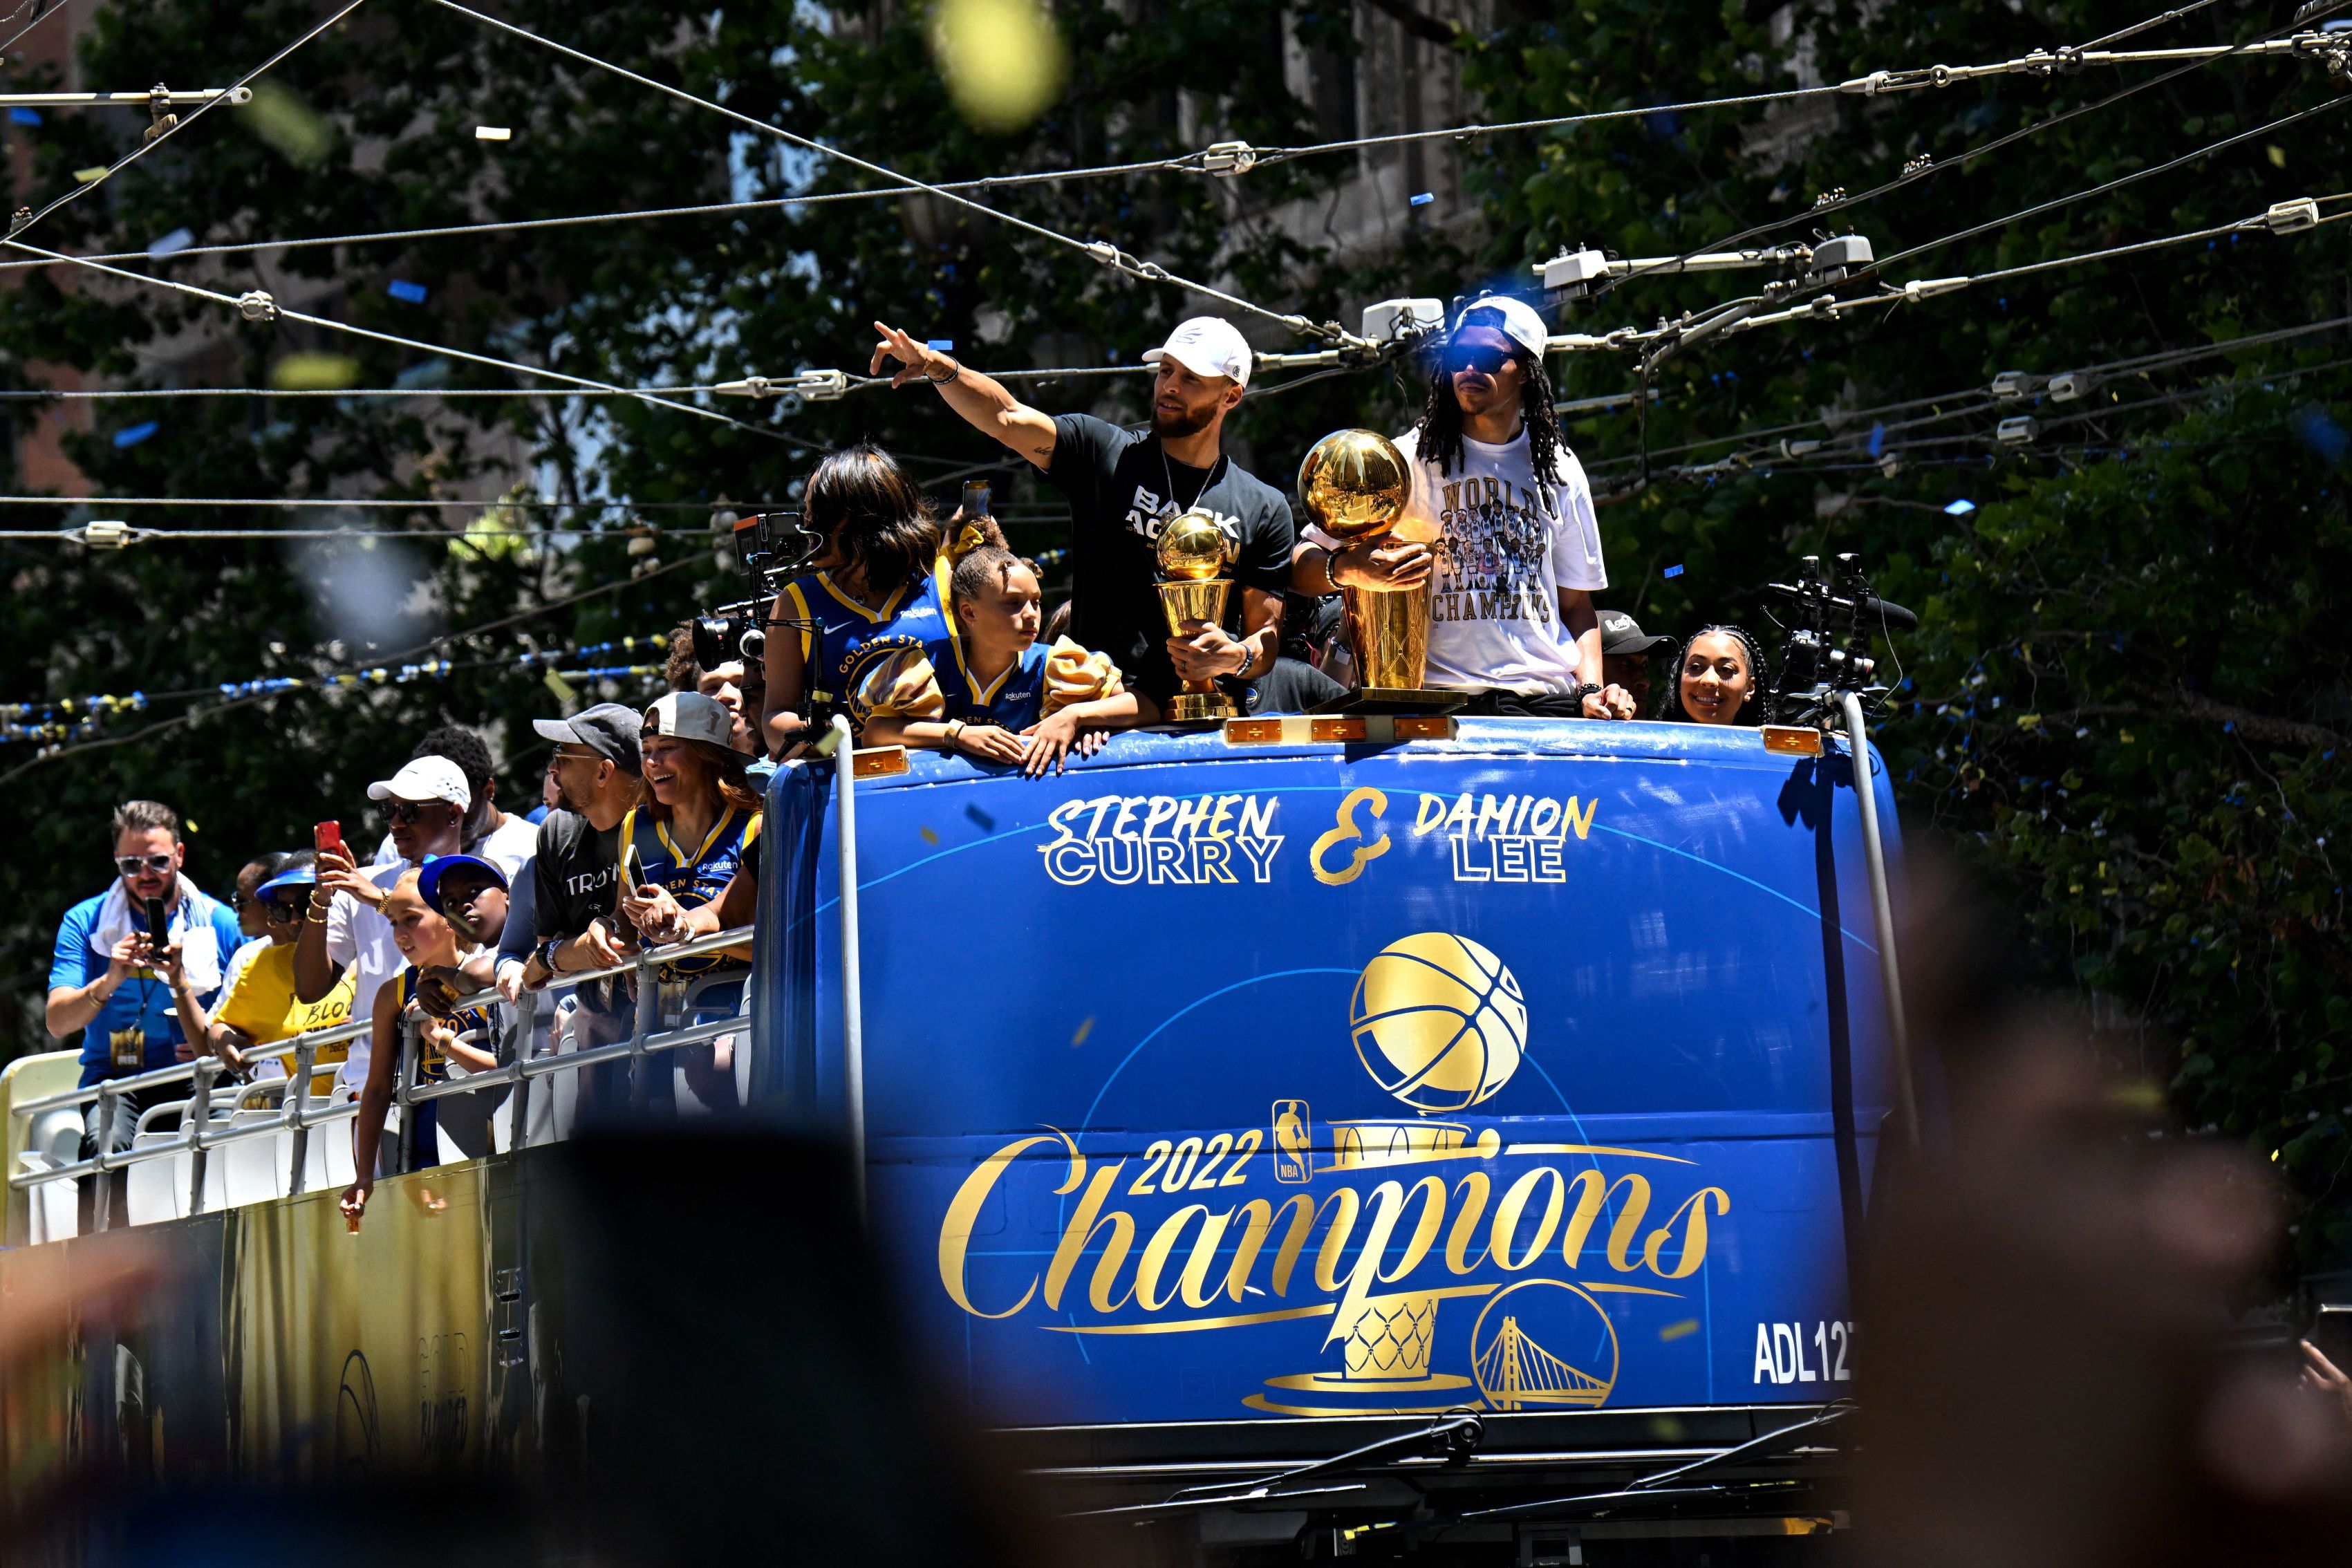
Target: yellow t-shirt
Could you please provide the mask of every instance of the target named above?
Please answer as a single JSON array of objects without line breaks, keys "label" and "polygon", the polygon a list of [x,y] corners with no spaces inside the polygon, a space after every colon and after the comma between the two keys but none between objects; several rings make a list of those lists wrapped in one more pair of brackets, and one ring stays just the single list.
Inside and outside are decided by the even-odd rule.
[{"label": "yellow t-shirt", "polygon": [[[295,945],[271,943],[255,954],[213,1016],[215,1022],[238,1030],[257,1044],[272,1044],[309,1031],[332,1027],[349,1022],[354,993],[354,976],[347,968],[331,991],[316,1003],[304,1003],[296,998],[293,964]],[[316,1065],[342,1064],[349,1057],[349,1044],[318,1047],[313,1058]],[[331,1091],[335,1073],[314,1074],[310,1093],[321,1096]]]}]

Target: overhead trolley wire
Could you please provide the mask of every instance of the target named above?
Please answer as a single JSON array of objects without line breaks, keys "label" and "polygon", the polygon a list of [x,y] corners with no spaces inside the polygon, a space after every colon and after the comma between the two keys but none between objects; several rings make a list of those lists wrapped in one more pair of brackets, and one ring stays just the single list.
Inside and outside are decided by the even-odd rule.
[{"label": "overhead trolley wire", "polygon": [[1284,313],[1171,272],[1155,263],[1142,262],[1106,241],[1084,241],[844,151],[745,114],[562,44],[450,0],[432,1],[493,28],[719,115],[758,132],[923,192],[1055,244],[1075,248],[1108,268],[1146,281],[1161,282],[1199,294],[1277,323],[1297,333],[1347,344],[1359,341],[1334,323],[1315,324],[1300,315]]},{"label": "overhead trolley wire", "polygon": [[207,100],[184,117],[177,117],[90,181],[75,185],[28,216],[9,220],[8,235],[12,237],[26,230],[59,208],[79,198],[186,129],[236,92],[346,18],[366,1],[350,0],[348,4],[236,80],[219,96]]},{"label": "overhead trolley wire", "polygon": [[70,8],[75,0],[61,0],[45,9],[37,9],[44,0],[29,0],[37,9],[37,15],[26,24],[0,43],[0,57],[5,57],[5,51],[43,24]]},{"label": "overhead trolley wire", "polygon": [[[2168,72],[2128,86],[2095,101],[2053,114],[1941,162],[1932,162],[1914,173],[1907,165],[1904,174],[1856,195],[1833,197],[1801,213],[1747,228],[1725,239],[1703,245],[1667,261],[1602,280],[1591,292],[1596,299],[1633,279],[1672,269],[1703,253],[1731,248],[1745,241],[1780,229],[1822,219],[1873,201],[1948,170],[1958,168],[2027,138],[2225,59],[2268,46],[2298,33],[2322,17],[2352,4],[2352,0],[2338,1],[2299,21],[2210,54]],[[2142,22],[2115,37],[2126,37],[2199,8],[2193,5]],[[2060,57],[2083,52],[2061,50]],[[1874,75],[1856,79],[1867,83]]]}]

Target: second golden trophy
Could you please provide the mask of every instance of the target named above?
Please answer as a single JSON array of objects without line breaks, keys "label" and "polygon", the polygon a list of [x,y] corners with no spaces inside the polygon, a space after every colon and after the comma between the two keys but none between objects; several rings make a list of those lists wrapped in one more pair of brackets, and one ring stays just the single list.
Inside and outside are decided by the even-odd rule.
[{"label": "second golden trophy", "polygon": [[[1171,635],[1182,637],[1186,622],[1222,625],[1234,584],[1222,574],[1232,558],[1228,542],[1211,515],[1195,509],[1181,514],[1165,524],[1154,547],[1160,577],[1158,590]],[[1237,710],[1212,679],[1187,679],[1168,704],[1165,719],[1173,723],[1217,722],[1237,715]]]}]

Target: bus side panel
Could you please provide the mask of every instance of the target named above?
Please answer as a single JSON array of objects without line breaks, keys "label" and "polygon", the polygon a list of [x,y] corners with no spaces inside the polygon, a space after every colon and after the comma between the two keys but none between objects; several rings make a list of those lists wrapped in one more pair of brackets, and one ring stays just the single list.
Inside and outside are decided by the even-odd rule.
[{"label": "bus side panel", "polygon": [[[984,1418],[1018,1424],[1823,1400],[1852,1375],[1844,1242],[1885,1107],[1884,1027],[1852,795],[1814,763],[1677,732],[1680,754],[1599,756],[1422,745],[1352,755],[1213,751],[1175,766],[1138,759],[1033,784],[924,758],[907,779],[859,790],[866,1078],[874,1227],[924,1326]],[[818,927],[814,1026],[820,1104],[839,1103],[838,908],[829,856],[811,900],[775,918]],[[1849,1100],[1830,1047],[1833,1016],[1853,1044]]]}]

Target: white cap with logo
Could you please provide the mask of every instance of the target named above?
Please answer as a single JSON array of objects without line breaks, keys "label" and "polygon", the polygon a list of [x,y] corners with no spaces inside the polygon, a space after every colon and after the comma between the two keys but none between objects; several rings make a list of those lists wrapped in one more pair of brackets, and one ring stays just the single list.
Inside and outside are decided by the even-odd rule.
[{"label": "white cap with logo", "polygon": [[[1548,332],[1540,314],[1524,301],[1509,296],[1496,295],[1479,298],[1465,305],[1454,328],[1457,335],[1465,325],[1475,325],[1501,331],[1540,363],[1545,354]],[[1500,319],[1498,322],[1471,321],[1468,318],[1479,311],[1489,311]]]},{"label": "white cap with logo", "polygon": [[1142,362],[1153,364],[1164,358],[1173,359],[1200,376],[1224,376],[1246,386],[1254,363],[1254,353],[1239,331],[1222,317],[1202,316],[1181,321],[1161,347],[1145,352]]},{"label": "white cap with logo", "polygon": [[415,758],[402,766],[391,780],[372,783],[366,793],[371,800],[395,799],[407,802],[446,801],[464,810],[470,808],[471,792],[463,773],[452,760],[436,755]]},{"label": "white cap with logo", "polygon": [[672,692],[656,700],[645,710],[643,734],[648,737],[668,737],[702,742],[725,749],[730,746],[734,721],[729,709],[714,699],[698,692]]}]

